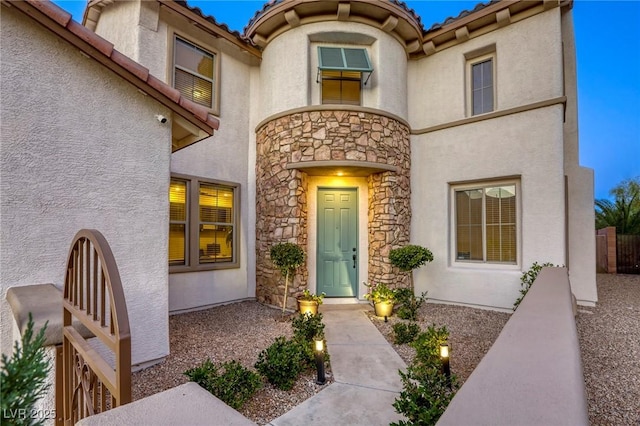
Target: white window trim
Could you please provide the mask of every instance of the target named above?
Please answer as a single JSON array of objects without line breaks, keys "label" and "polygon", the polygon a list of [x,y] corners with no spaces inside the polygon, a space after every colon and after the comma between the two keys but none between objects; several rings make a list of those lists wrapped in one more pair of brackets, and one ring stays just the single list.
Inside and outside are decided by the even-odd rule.
[{"label": "white window trim", "polygon": [[[174,70],[175,66],[174,53],[175,39],[178,38],[201,49],[214,56],[213,96],[212,104],[209,108],[209,112],[216,116],[220,116],[220,92],[221,86],[220,82],[221,70],[221,56],[219,51],[206,43],[199,42],[194,42],[193,37],[175,29],[168,30],[168,41],[167,45],[168,49],[167,64],[167,82],[171,87],[175,87],[174,80]],[[189,70],[185,71],[208,80],[208,78],[200,75]]]},{"label": "white window trim", "polygon": [[[186,189],[187,193],[186,197],[187,205],[186,232],[185,265],[169,265],[169,273],[177,273],[239,268],[240,264],[240,226],[241,220],[240,187],[239,183],[218,180],[181,174],[177,174],[171,173],[171,179],[186,181]],[[195,221],[192,220],[193,215],[197,215],[199,211],[199,196],[193,193],[199,194],[199,183],[224,186],[232,188],[234,200],[233,209],[233,240],[232,247],[233,253],[231,262],[203,263],[199,262],[198,230],[200,221],[197,217]]]},{"label": "white window trim", "polygon": [[[481,180],[470,182],[449,183],[449,263],[450,267],[469,269],[510,270],[521,270],[522,260],[522,197],[520,177],[506,177],[493,180]],[[459,260],[457,257],[457,238],[456,231],[457,227],[456,216],[456,199],[455,195],[456,191],[483,188],[490,186],[498,186],[502,185],[516,185],[516,234],[517,238],[516,245],[516,263],[500,262],[492,262],[472,260]],[[486,224],[483,217],[483,229]],[[483,231],[483,239],[486,235]],[[483,240],[483,248],[485,243]]]},{"label": "white window trim", "polygon": [[[498,110],[497,83],[497,56],[495,50],[494,50],[489,53],[485,53],[477,55],[469,54],[465,55],[466,59],[466,99],[467,117],[473,117],[480,116],[494,112]],[[491,111],[475,114],[473,112],[473,78],[472,67],[477,64],[488,60],[492,60],[493,107]],[[486,48],[482,50],[486,52]]]}]

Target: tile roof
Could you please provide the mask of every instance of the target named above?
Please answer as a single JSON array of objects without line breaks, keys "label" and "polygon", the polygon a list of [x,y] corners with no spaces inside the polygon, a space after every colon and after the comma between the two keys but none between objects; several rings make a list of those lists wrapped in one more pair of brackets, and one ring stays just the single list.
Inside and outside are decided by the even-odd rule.
[{"label": "tile roof", "polygon": [[443,22],[433,24],[426,32],[437,30],[445,26],[453,23],[458,20],[470,15],[483,9],[491,5],[500,1],[501,0],[491,0],[484,3],[478,3],[473,9],[469,10],[465,10],[461,11],[458,15],[454,17],[450,17],[446,18]]},{"label": "tile roof", "polygon": [[219,120],[209,113],[208,109],[183,97],[179,91],[150,74],[148,69],[113,48],[113,44],[99,36],[79,23],[72,20],[72,15],[48,0],[8,0],[7,2],[51,31],[135,86],[139,89],[210,135],[219,128]]},{"label": "tile roof", "polygon": [[227,24],[217,22],[215,18],[211,15],[205,14],[199,7],[195,6],[193,7],[189,5],[187,1],[181,0],[174,0],[174,2],[186,8],[215,25],[223,29],[233,35],[240,40],[251,45],[251,41],[238,31],[230,29]]},{"label": "tile roof", "polygon": [[[439,29],[444,26],[452,23],[484,8],[501,0],[490,0],[489,2],[477,4],[472,10],[463,10],[455,17],[449,17],[442,22],[433,24],[426,32]],[[276,5],[284,2],[288,0],[270,0],[265,3],[260,10],[258,10],[243,29],[243,33],[258,19],[265,13]],[[424,27],[421,17],[403,1],[399,0],[386,0],[391,3],[397,5],[408,13],[419,23],[424,31]],[[179,3],[186,3],[186,1],[179,1]]]},{"label": "tile roof", "polygon": [[157,0],[164,6],[183,15],[186,10],[186,17],[195,22],[199,19],[205,21],[199,26],[206,31],[210,31],[216,37],[222,37],[257,57],[261,57],[261,49],[251,40],[243,34],[229,28],[227,24],[219,23],[213,16],[205,14],[199,7],[191,7],[185,0]]}]

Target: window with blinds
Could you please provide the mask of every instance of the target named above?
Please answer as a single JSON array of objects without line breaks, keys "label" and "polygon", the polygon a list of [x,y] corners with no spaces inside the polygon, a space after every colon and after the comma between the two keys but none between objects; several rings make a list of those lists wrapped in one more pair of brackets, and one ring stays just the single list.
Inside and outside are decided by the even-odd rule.
[{"label": "window with blinds", "polygon": [[336,104],[361,105],[361,92],[363,76],[366,72],[369,76],[373,71],[366,48],[349,48],[318,46],[318,70],[321,77],[321,100],[322,104]]},{"label": "window with blinds", "polygon": [[361,101],[361,72],[322,71],[322,104],[337,104],[360,105]]},{"label": "window with blinds", "polygon": [[214,105],[214,98],[215,68],[216,54],[206,51],[183,39],[175,36],[174,49],[174,74],[173,79],[174,87],[182,93],[186,98],[206,107],[211,109]]},{"label": "window with blinds", "polygon": [[239,220],[238,203],[239,185],[206,180],[182,175],[172,177],[169,190],[170,212],[169,235],[169,258],[170,272],[181,272],[236,267],[240,266],[237,256],[237,228]]},{"label": "window with blinds", "polygon": [[231,261],[233,250],[233,202],[234,198],[233,189],[225,186],[202,183],[200,184],[199,207],[200,224],[199,227],[199,246],[200,262],[205,263]]},{"label": "window with blinds", "polygon": [[186,261],[187,227],[187,203],[186,199],[187,193],[187,182],[180,180],[172,179],[170,185],[169,197],[170,205],[169,254],[169,261],[170,265],[185,265]]},{"label": "window with blinds", "polygon": [[498,263],[517,263],[517,208],[516,187],[515,183],[506,185],[489,185],[481,187],[455,190],[455,209],[456,231],[455,235],[456,255],[456,261],[476,261]]}]

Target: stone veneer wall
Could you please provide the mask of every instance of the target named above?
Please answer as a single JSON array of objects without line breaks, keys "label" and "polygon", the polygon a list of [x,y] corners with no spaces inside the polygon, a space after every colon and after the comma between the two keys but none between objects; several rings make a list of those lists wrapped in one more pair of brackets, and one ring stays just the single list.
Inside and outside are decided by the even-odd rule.
[{"label": "stone veneer wall", "polygon": [[[392,268],[388,261],[388,254],[391,249],[408,243],[411,217],[410,200],[410,155],[409,130],[406,125],[390,117],[368,112],[333,110],[318,111],[298,112],[273,119],[260,127],[257,132],[256,199],[257,206],[256,231],[256,293],[258,301],[274,305],[281,305],[284,294],[284,279],[270,261],[269,252],[272,245],[279,242],[292,242],[300,245],[307,254],[314,249],[307,246],[307,205],[308,189],[306,173],[296,169],[286,169],[288,164],[310,161],[351,160],[398,166],[399,173],[387,171],[368,176],[369,198],[368,224],[369,236],[368,282],[385,282],[395,287],[409,285],[408,276]],[[307,287],[308,273],[306,264],[298,269],[289,289],[287,307],[296,308],[295,296]]]}]

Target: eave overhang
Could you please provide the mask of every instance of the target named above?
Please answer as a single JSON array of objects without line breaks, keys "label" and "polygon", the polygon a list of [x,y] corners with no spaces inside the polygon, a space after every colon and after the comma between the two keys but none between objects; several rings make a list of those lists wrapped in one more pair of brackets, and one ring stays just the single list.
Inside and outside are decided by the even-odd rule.
[{"label": "eave overhang", "polygon": [[329,1],[323,0],[291,0],[281,2],[271,6],[249,23],[245,30],[245,35],[257,45],[263,48],[275,37],[291,29],[308,23],[330,21],[358,22],[379,28],[393,36],[404,46],[408,54],[421,48],[420,40],[423,30],[418,18],[406,9],[393,2],[374,0]]},{"label": "eave overhang", "polygon": [[50,1],[24,0],[2,0],[2,4],[15,9],[25,14],[56,35],[78,49],[86,56],[94,60],[134,86],[143,94],[151,97],[172,111],[173,115],[172,126],[183,124],[185,132],[190,133],[190,137],[172,140],[172,151],[176,151],[210,136],[219,128],[219,120],[208,112],[209,110],[183,97],[180,92],[150,74],[148,69],[116,50],[112,44],[72,19],[70,14]]}]

